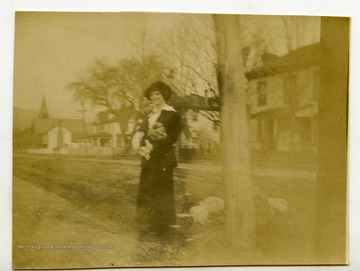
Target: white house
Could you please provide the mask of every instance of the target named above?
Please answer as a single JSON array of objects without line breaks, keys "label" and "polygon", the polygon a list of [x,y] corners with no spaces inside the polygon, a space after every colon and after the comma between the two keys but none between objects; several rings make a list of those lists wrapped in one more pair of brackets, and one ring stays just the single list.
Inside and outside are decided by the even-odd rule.
[{"label": "white house", "polygon": [[92,152],[96,155],[114,155],[119,154],[124,151],[131,148],[131,142],[135,127],[135,118],[131,117],[129,121],[122,126],[127,128],[122,132],[118,118],[113,114],[108,111],[102,111],[97,114],[95,121],[94,120],[92,127],[92,131],[87,137],[92,146],[93,150]]},{"label": "white house", "polygon": [[319,44],[312,44],[298,49],[265,65],[247,73],[248,85],[248,101],[250,120],[250,136],[252,149],[274,151],[309,151],[316,152],[317,146],[317,124],[318,102],[319,82],[320,48]]},{"label": "white house", "polygon": [[47,143],[47,149],[54,150],[56,149],[67,148],[71,147],[72,143],[72,135],[70,131],[65,128],[61,126],[56,126],[51,129],[45,134],[42,136],[42,140]]}]

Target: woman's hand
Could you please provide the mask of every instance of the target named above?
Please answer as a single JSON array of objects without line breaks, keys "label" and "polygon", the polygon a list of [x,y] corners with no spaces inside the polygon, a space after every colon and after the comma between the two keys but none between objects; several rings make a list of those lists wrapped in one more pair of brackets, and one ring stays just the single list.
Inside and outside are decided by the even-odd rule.
[{"label": "woman's hand", "polygon": [[150,158],[150,154],[153,149],[153,147],[151,143],[147,140],[145,140],[145,146],[141,146],[139,150],[139,154],[145,158],[145,159],[149,160]]},{"label": "woman's hand", "polygon": [[145,147],[150,150],[150,153],[153,149],[153,145],[148,141],[150,140],[145,140]]}]

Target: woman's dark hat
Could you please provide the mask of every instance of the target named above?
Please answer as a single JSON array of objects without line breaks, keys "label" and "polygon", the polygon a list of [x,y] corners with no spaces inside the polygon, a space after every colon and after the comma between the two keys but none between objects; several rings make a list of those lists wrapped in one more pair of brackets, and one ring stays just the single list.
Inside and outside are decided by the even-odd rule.
[{"label": "woman's dark hat", "polygon": [[151,93],[155,91],[159,91],[162,95],[166,101],[169,100],[172,94],[172,90],[171,89],[168,85],[161,81],[157,81],[150,85],[144,92],[144,96],[148,99],[150,99],[150,97]]}]

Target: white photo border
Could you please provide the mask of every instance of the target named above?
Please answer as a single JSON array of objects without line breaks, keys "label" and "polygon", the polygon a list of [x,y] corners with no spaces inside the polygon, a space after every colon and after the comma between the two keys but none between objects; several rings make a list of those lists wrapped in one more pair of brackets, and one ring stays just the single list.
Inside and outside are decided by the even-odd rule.
[{"label": "white photo border", "polygon": [[[350,234],[349,266],[331,266],[281,267],[281,270],[301,270],[305,268],[309,270],[360,270],[360,230],[360,216],[358,210],[360,210],[360,198],[358,194],[360,190],[360,171],[358,166],[360,162],[360,105],[360,91],[356,91],[360,84],[360,51],[360,15],[360,3],[356,0],[226,0],[222,1],[216,0],[155,0],[151,1],[143,0],[116,1],[110,0],[50,0],[46,1],[40,0],[0,0],[0,84],[1,88],[0,95],[0,195],[0,234],[1,238],[0,253],[0,270],[12,270],[11,263],[11,252],[12,232],[11,228],[12,214],[12,129],[12,96],[14,32],[15,11],[80,11],[84,12],[97,11],[108,11],[112,12],[125,11],[189,12],[198,13],[273,14],[335,16],[346,16],[351,17],[350,68],[349,97],[349,150],[348,154],[349,160],[348,164],[349,172],[349,198]],[[271,271],[279,270],[280,267],[234,267],[230,269],[253,270],[264,270]],[[186,270],[197,270],[200,268],[186,268]]]}]

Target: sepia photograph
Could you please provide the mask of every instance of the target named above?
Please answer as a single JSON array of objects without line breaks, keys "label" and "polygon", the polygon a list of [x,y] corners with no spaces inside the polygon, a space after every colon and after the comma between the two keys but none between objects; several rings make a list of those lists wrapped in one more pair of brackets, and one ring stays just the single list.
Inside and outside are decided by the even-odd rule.
[{"label": "sepia photograph", "polygon": [[350,27],[350,17],[139,12],[53,12],[17,11],[15,17],[13,96],[12,260],[14,269],[55,269],[141,267],[177,267],[301,265],[345,265],[349,264],[348,207],[348,106]]}]

